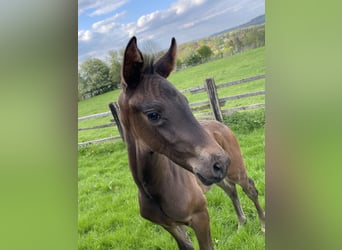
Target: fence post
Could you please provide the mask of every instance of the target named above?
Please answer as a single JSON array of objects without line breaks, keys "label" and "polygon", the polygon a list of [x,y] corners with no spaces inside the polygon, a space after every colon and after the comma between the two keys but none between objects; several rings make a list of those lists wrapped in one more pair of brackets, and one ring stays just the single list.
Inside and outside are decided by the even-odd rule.
[{"label": "fence post", "polygon": [[221,112],[219,100],[215,83],[213,78],[207,78],[205,81],[205,87],[208,94],[208,95],[210,106],[214,115],[215,119],[218,121],[223,122],[223,119],[222,112]]},{"label": "fence post", "polygon": [[125,141],[122,127],[120,119],[117,111],[119,108],[117,103],[115,102],[111,102],[110,104],[109,102],[109,107],[116,123],[122,140]]}]

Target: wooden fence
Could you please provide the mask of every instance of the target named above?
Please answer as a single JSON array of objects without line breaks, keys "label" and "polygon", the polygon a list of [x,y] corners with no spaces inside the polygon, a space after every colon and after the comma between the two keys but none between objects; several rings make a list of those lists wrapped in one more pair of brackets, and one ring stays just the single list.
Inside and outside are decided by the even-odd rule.
[{"label": "wooden fence", "polygon": [[[237,111],[242,110],[261,108],[265,106],[265,103],[260,103],[236,107],[224,110],[220,109],[228,101],[254,96],[263,95],[265,94],[265,90],[256,91],[237,95],[219,98],[217,93],[217,89],[224,88],[257,80],[265,78],[264,74],[259,75],[234,81],[216,85],[213,78],[206,79],[204,86],[199,86],[181,90],[182,93],[199,94],[197,93],[207,92],[208,96],[207,100],[195,102],[189,104],[191,109],[194,113],[195,117],[202,119],[215,119],[222,122],[224,116],[228,116]],[[111,116],[114,118],[110,123],[86,128],[78,128],[79,132],[84,130],[99,129],[113,126],[117,126],[119,131],[120,135],[79,143],[78,146],[86,146],[84,145],[99,143],[110,140],[123,139],[122,127],[120,121],[118,113],[119,106],[114,102],[109,104],[110,111],[77,118],[79,122],[85,120]],[[199,111],[204,110],[210,108],[211,112],[196,113]]]}]

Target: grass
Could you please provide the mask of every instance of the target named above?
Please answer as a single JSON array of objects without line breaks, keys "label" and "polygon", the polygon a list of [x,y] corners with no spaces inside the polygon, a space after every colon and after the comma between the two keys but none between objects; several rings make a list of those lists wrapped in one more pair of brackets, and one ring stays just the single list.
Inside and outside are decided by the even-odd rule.
[{"label": "grass", "polygon": [[[171,74],[169,80],[179,89],[185,89],[190,87],[203,85],[206,78],[214,78],[216,84],[228,82],[265,73],[265,48],[262,47],[229,57],[225,57],[220,59],[196,66]],[[237,85],[227,88],[218,89],[218,93],[219,97],[235,95],[264,89],[265,80],[261,79],[249,83]],[[223,109],[231,107],[255,103],[264,102],[264,96],[258,96],[245,99],[234,100],[227,103],[223,108]],[[187,93],[186,95],[190,103],[191,102],[208,99],[207,97],[207,93],[201,93],[194,95]]]},{"label": "grass", "polygon": [[[140,217],[137,198],[137,188],[134,183],[129,170],[126,150],[123,142],[117,141],[113,143],[105,143],[83,147],[79,149],[79,182],[78,186],[79,198],[79,249],[177,249],[176,244],[172,237],[159,226],[155,225]],[[211,221],[211,231],[215,249],[264,249],[265,243],[264,236],[261,232],[256,212],[252,203],[242,191],[238,188],[240,199],[248,220],[244,228],[237,232],[237,219],[231,202],[222,190],[214,186],[207,194],[208,205]],[[254,179],[260,195],[260,202],[264,207],[264,128],[257,128],[251,132],[237,134],[248,169],[249,175]],[[189,232],[196,249],[198,249],[198,244],[191,229]]]},{"label": "grass", "polygon": [[[169,250],[177,249],[176,242],[165,230],[140,217],[137,196],[137,190],[130,173],[125,145],[121,140],[117,141],[79,147],[78,170],[78,232],[79,236],[78,249],[140,249],[145,250],[158,249]],[[247,224],[237,232],[237,219],[231,202],[221,189],[214,187],[206,194],[211,222],[211,233],[214,244],[214,248],[219,250],[234,249],[265,249],[265,236],[260,230],[260,224],[253,204],[238,186],[240,200],[247,217]],[[179,90],[203,84],[205,78],[214,77],[217,84],[265,73],[264,48],[260,48],[229,57],[221,59],[173,73],[169,79]],[[225,123],[229,125],[235,133],[239,141],[249,176],[254,179],[256,186],[259,191],[259,198],[262,206],[265,207],[264,152],[264,109],[254,111],[238,112],[225,119]],[[108,102],[116,101],[120,90],[117,90],[79,102],[79,117],[96,113],[108,111]],[[264,89],[264,78],[247,84],[243,84],[219,90],[219,96],[226,96]],[[79,142],[106,137],[118,134],[116,127],[84,131],[79,131]],[[264,102],[264,97],[253,97],[229,102],[227,106],[234,106],[260,102]],[[112,116],[98,119],[79,122],[79,127],[87,127],[109,123]],[[188,99],[192,102],[207,99],[206,93],[194,95],[187,94]],[[197,250],[198,244],[193,232],[189,230],[190,236]]]}]

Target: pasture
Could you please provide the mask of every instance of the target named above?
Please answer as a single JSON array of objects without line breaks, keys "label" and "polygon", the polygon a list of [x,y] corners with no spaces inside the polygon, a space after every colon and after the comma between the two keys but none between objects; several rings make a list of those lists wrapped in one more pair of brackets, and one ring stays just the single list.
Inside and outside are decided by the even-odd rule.
[{"label": "pasture", "polygon": [[[125,144],[121,141],[90,145],[79,148],[78,193],[78,211],[79,249],[177,249],[176,243],[173,239],[164,229],[140,217],[137,196],[137,189],[130,174]],[[247,224],[237,232],[237,219],[230,199],[218,187],[214,187],[207,194],[208,205],[211,222],[211,233],[215,249],[265,249],[265,243],[264,235],[260,230],[260,226],[254,206],[238,186],[238,190],[242,206],[247,216]],[[205,78],[214,77],[217,83],[234,80],[262,73],[265,71],[264,55],[264,48],[260,48],[231,57],[225,58],[173,73],[168,79],[179,89],[183,89],[202,84]],[[264,171],[265,167],[264,154],[264,109],[237,113],[225,119],[225,123],[229,125],[235,133],[239,141],[249,176],[253,178],[258,189],[261,205],[265,207]],[[108,111],[108,103],[116,100],[119,91],[117,90],[83,101],[79,103],[79,116]],[[103,129],[79,132],[79,142],[118,134],[115,127]],[[242,85],[235,88],[229,88],[229,95],[245,92],[249,90],[259,90],[264,88],[264,78],[246,86]],[[189,229],[190,236],[197,250],[198,245],[192,231]],[[97,124],[85,124],[95,121],[85,121],[80,123],[79,128]],[[252,98],[242,102],[261,102]],[[108,123],[108,116],[101,121],[95,122]],[[232,102],[226,105],[242,105]],[[196,100],[191,100],[192,96],[187,96],[191,102]],[[197,94],[195,98],[201,98]]]}]

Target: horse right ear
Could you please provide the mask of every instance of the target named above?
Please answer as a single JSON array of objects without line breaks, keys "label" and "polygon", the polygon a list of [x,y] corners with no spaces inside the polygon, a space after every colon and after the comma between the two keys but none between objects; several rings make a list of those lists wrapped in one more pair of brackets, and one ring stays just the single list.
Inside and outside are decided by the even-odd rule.
[{"label": "horse right ear", "polygon": [[177,46],[175,38],[172,38],[170,47],[168,51],[154,64],[155,70],[158,74],[165,78],[167,78],[173,69],[175,68],[176,62]]},{"label": "horse right ear", "polygon": [[133,89],[137,86],[141,79],[144,60],[142,54],[138,48],[137,45],[137,41],[136,37],[132,37],[128,43],[125,50],[122,69],[121,76],[121,82],[123,89]]}]

